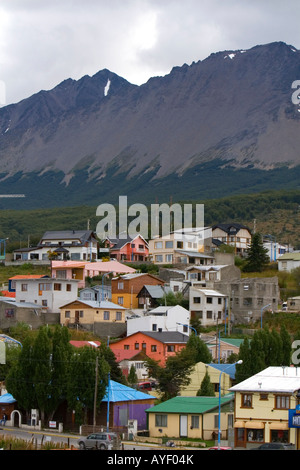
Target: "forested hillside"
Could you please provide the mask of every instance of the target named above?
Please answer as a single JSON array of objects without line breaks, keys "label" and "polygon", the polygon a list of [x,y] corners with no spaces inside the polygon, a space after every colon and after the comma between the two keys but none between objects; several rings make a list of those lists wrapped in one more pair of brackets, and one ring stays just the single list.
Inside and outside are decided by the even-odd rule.
[{"label": "forested hillside", "polygon": [[[252,231],[255,225],[256,230],[264,234],[270,234],[276,237],[277,242],[288,243],[300,249],[300,189],[291,191],[269,191],[257,194],[242,195],[210,200],[182,201],[182,203],[199,204],[204,204],[205,214],[205,225],[209,226],[215,223],[228,222],[236,222],[245,223]],[[0,238],[9,238],[8,251],[23,246],[34,245],[46,230],[84,229],[89,226],[91,230],[96,230],[97,223],[100,219],[96,215],[96,206],[81,206],[64,208],[29,210],[0,210]],[[119,206],[115,206],[117,214]]]}]

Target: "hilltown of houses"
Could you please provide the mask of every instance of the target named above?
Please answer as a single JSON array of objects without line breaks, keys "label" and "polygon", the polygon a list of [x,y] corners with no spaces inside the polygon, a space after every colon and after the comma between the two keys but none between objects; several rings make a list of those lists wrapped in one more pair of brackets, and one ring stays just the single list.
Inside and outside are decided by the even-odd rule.
[{"label": "hilltown of houses", "polygon": [[[277,277],[242,277],[240,269],[235,265],[235,255],[245,256],[251,241],[251,231],[241,224],[231,223],[212,227],[211,236],[204,240],[195,232],[193,241],[181,240],[172,233],[168,236],[146,241],[141,235],[125,240],[105,240],[105,248],[99,249],[97,238],[92,230],[46,231],[37,246],[15,250],[13,254],[6,255],[5,264],[15,266],[25,263],[44,266],[50,269],[50,275],[13,275],[2,289],[0,300],[0,330],[4,333],[19,322],[28,323],[34,330],[45,324],[59,324],[92,332],[99,337],[100,342],[73,342],[74,348],[87,344],[97,348],[103,338],[114,339],[109,345],[125,377],[134,365],[141,388],[135,391],[121,414],[115,410],[128,401],[128,388],[117,383],[118,398],[112,402],[111,417],[113,427],[127,427],[129,420],[134,434],[147,428],[149,437],[158,440],[165,436],[173,439],[192,438],[209,439],[215,436],[236,448],[247,448],[270,442],[288,442],[300,450],[300,369],[296,367],[271,367],[243,382],[235,384],[235,365],[227,362],[230,355],[238,352],[242,340],[232,339],[228,333],[236,325],[261,321],[264,311],[300,311],[300,298],[294,297],[282,305]],[[210,327],[214,333],[199,335],[210,351],[213,360],[211,364],[198,363],[192,374],[190,384],[174,399],[157,404],[157,395],[152,388],[144,362],[145,356],[158,360],[163,366],[168,358],[184,348],[192,331],[192,320],[199,320],[203,328]],[[271,260],[278,262],[278,269],[288,271],[300,265],[300,253],[292,251],[280,244],[274,245],[266,239],[265,244]],[[0,400],[1,414],[8,414],[7,424],[13,425],[20,419],[15,401],[6,391],[3,384]],[[200,397],[196,394],[207,371],[216,393],[215,398]],[[129,265],[135,263],[153,263],[159,267],[159,274],[142,273]],[[167,295],[178,291],[188,303],[188,309],[179,305],[167,306]],[[234,246],[232,254],[218,249],[221,244]],[[224,328],[222,337],[216,333],[220,327]],[[99,282],[88,282],[96,277]],[[142,384],[149,388],[146,394]]]}]

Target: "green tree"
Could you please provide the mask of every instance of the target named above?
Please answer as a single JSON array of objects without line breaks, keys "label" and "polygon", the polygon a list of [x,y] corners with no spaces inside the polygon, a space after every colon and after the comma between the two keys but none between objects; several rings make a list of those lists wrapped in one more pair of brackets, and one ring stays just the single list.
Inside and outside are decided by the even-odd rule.
[{"label": "green tree", "polygon": [[97,389],[96,402],[98,409],[105,394],[108,383],[109,366],[107,362],[103,357],[98,349],[86,346],[76,351],[73,355],[70,362],[70,367],[67,398],[69,409],[75,410],[77,422],[87,423],[87,419],[88,411],[94,409],[95,390]]},{"label": "green tree", "polygon": [[243,268],[243,272],[261,272],[264,268],[269,262],[269,258],[267,254],[267,249],[264,248],[261,235],[259,233],[255,233],[252,237],[250,246],[245,264]]},{"label": "green tree", "polygon": [[289,366],[290,366],[292,353],[292,343],[291,338],[285,326],[283,324],[280,329],[280,334],[282,342],[282,365]]},{"label": "green tree", "polygon": [[35,364],[32,355],[32,342],[30,337],[24,338],[22,349],[17,362],[13,365],[6,378],[6,387],[8,392],[12,394],[18,403],[18,406],[26,411],[27,417],[30,410],[37,408],[37,403],[35,393],[34,379],[33,378]]},{"label": "green tree", "polygon": [[108,364],[110,368],[110,378],[115,381],[123,384],[126,385],[126,379],[123,373],[116,360],[116,357],[113,351],[109,348],[103,341],[98,349],[100,353],[106,361]]},{"label": "green tree", "polygon": [[51,373],[51,353],[52,351],[50,335],[47,327],[42,327],[39,331],[38,335],[34,343],[32,353],[33,369],[32,374],[34,385],[34,390],[37,406],[40,411],[42,424],[44,425],[46,413],[50,411],[49,390],[51,383],[52,374]]},{"label": "green tree", "polygon": [[132,387],[136,385],[138,381],[138,379],[134,365],[132,365],[129,372],[127,380],[129,385]]},{"label": "green tree", "polygon": [[215,396],[214,387],[210,380],[210,377],[207,370],[206,371],[205,375],[201,383],[201,386],[197,393],[197,396]]},{"label": "green tree", "polygon": [[52,342],[51,367],[51,382],[49,388],[48,398],[49,402],[49,421],[53,418],[54,413],[60,404],[66,399],[67,391],[67,378],[69,375],[69,365],[73,352],[73,348],[70,343],[70,333],[66,327],[57,326],[54,332]]},{"label": "green tree", "polygon": [[189,337],[186,347],[191,353],[193,356],[193,360],[195,364],[199,362],[208,363],[212,361],[212,356],[206,344],[199,337],[192,333]]},{"label": "green tree", "polygon": [[194,359],[194,354],[188,348],[184,348],[173,356],[169,356],[164,367],[159,365],[159,361],[156,361],[150,358],[145,361],[150,376],[154,378],[158,381],[158,388],[162,401],[164,401],[177,396],[181,388],[188,385],[190,382],[190,374],[195,364]]}]

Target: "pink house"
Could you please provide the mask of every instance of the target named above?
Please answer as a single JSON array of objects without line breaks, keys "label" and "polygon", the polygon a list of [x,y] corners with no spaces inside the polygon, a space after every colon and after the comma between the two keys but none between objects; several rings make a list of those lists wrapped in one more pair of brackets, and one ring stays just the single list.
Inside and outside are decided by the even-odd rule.
[{"label": "pink house", "polygon": [[100,261],[96,262],[57,261],[53,260],[51,264],[51,273],[52,277],[60,279],[75,279],[79,280],[78,288],[82,288],[85,287],[85,278],[97,276],[105,274],[111,274],[115,276],[119,274],[135,273],[136,270],[123,264],[116,261],[112,261],[104,262]]},{"label": "pink house", "polygon": [[138,261],[145,261],[148,259],[149,251],[148,243],[146,241],[139,233],[135,238],[131,239],[130,237],[123,239],[118,238],[116,239],[107,239],[106,243],[110,248],[110,256],[115,259],[119,261],[129,261],[133,262]]}]

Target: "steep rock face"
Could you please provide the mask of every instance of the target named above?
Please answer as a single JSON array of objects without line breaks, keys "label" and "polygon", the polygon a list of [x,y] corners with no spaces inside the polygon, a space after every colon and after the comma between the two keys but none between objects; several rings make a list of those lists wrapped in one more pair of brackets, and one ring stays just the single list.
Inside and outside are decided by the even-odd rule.
[{"label": "steep rock face", "polygon": [[49,91],[42,91],[18,103],[0,109],[0,158],[2,179],[15,175],[44,174],[50,171],[60,175],[60,181],[68,186],[76,174],[85,168],[86,179],[96,184],[121,172],[126,174],[128,189],[138,174],[155,181],[175,174],[186,185],[185,175],[193,169],[213,161],[219,161],[219,167],[235,169],[248,168],[264,170],[275,169],[283,165],[291,168],[300,165],[299,107],[292,103],[292,82],[300,79],[300,52],[282,42],[252,47],[248,50],[218,52],[199,62],[174,68],[166,77],[154,77],[142,86],[135,86],[107,70],[102,70],[92,77],[86,76],[77,81],[68,79]]}]

